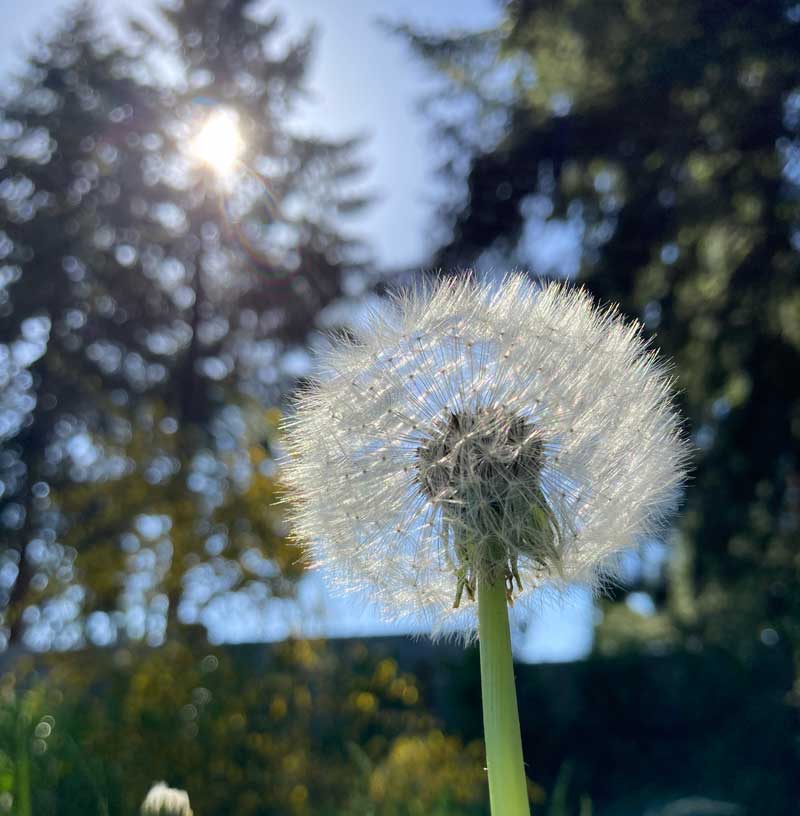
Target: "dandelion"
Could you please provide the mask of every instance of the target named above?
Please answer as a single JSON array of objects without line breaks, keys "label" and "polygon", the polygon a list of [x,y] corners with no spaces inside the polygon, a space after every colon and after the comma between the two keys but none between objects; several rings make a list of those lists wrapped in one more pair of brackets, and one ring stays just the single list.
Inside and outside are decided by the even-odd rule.
[{"label": "dandelion", "polygon": [[286,424],[290,457],[283,471],[295,503],[293,518],[296,533],[310,545],[314,564],[330,567],[343,589],[365,589],[390,618],[423,617],[437,633],[472,634],[476,621],[474,594],[479,576],[504,582],[509,603],[527,599],[542,585],[576,581],[596,587],[614,572],[615,554],[658,528],[677,500],[686,454],[665,371],[635,325],[624,323],[614,309],[599,310],[584,291],[553,284],[542,290],[516,274],[494,289],[465,279],[407,293],[371,314],[358,337],[335,341],[319,355],[319,379],[298,397],[296,413]]},{"label": "dandelion", "polygon": [[687,455],[667,373],[635,324],[625,323],[614,308],[599,309],[585,291],[557,284],[540,288],[522,275],[510,275],[498,286],[453,279],[411,291],[372,311],[357,335],[333,340],[319,355],[319,377],[298,397],[295,415],[286,422],[289,454],[284,477],[292,496],[294,533],[309,545],[312,564],[327,567],[341,589],[366,591],[390,619],[413,616],[430,624],[432,633],[480,638],[486,739],[492,812],[506,814],[528,813],[511,661],[507,607],[524,605],[543,586],[580,582],[597,589],[613,575],[620,552],[658,529],[677,503]]},{"label": "dandelion", "polygon": [[158,782],[152,786],[141,806],[141,816],[193,816],[188,795],[186,791],[168,787],[164,782]]}]

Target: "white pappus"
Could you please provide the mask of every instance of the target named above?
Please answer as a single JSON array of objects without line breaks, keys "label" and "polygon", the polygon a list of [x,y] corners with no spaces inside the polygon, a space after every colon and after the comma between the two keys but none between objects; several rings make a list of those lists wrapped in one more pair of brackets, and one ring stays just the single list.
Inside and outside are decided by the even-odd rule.
[{"label": "white pappus", "polygon": [[366,591],[388,618],[421,617],[437,635],[451,633],[470,639],[476,628],[475,592],[478,576],[505,583],[509,603],[529,599],[539,586],[579,581],[596,589],[615,572],[616,555],[657,530],[677,504],[689,452],[672,399],[672,382],[636,324],[625,322],[614,308],[599,309],[585,291],[556,283],[541,288],[524,275],[512,274],[499,285],[478,284],[472,277],[450,278],[400,294],[373,310],[355,336],[334,338],[319,354],[317,378],[297,396],[295,413],[285,421],[288,454],[283,469],[295,535],[308,546],[312,564],[329,568],[341,589]]},{"label": "white pappus", "polygon": [[187,791],[168,787],[164,782],[158,782],[152,786],[142,804],[140,812],[142,816],[193,816]]}]

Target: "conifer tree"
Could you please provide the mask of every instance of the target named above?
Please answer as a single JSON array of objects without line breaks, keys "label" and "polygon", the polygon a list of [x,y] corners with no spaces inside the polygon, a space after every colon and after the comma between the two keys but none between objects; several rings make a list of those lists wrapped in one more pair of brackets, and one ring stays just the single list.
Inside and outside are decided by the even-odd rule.
[{"label": "conifer tree", "polygon": [[6,421],[2,440],[3,488],[1,516],[8,574],[18,573],[6,583],[9,637],[17,640],[26,596],[50,582],[47,565],[66,577],[73,572],[74,553],[58,543],[61,519],[52,496],[55,487],[85,477],[92,468],[88,434],[118,435],[119,408],[132,390],[143,389],[165,373],[147,351],[145,337],[162,317],[166,297],[132,279],[130,258],[139,239],[120,183],[124,173],[134,173],[141,156],[141,145],[131,145],[127,125],[138,90],[129,79],[114,77],[119,51],[99,38],[88,9],[82,8],[69,20],[57,37],[37,50],[15,96],[4,107],[2,208],[5,251],[0,329],[4,352]]},{"label": "conifer tree", "polygon": [[[37,646],[107,641],[124,633],[158,639],[167,620],[174,627],[182,598],[188,618],[196,620],[219,594],[226,603],[259,602],[290,593],[298,568],[272,505],[274,486],[271,439],[275,420],[263,414],[302,370],[302,346],[330,303],[365,284],[366,250],[349,234],[342,218],[366,202],[350,191],[360,169],[354,139],[336,143],[292,135],[288,118],[300,94],[312,43],[310,36],[293,43],[282,36],[277,17],[258,18],[248,2],[205,0],[164,11],[165,34],[139,28],[121,45],[101,36],[91,6],[76,8],[59,33],[33,56],[18,93],[3,106],[2,244],[5,249],[0,327],[8,422],[2,428],[0,520],[3,537],[5,629],[12,642],[22,637],[24,610]],[[241,161],[225,179],[186,149],[207,120],[222,111],[238,120],[243,148]]]},{"label": "conifer tree", "polygon": [[[561,2],[545,4],[520,0],[505,5],[501,24],[491,31],[441,36],[405,29],[418,53],[433,64],[449,89],[434,132],[451,147],[444,170],[449,187],[440,222],[443,239],[432,265],[446,269],[476,264],[485,269],[519,264],[541,274],[573,274],[603,300],[615,301],[657,335],[658,344],[672,359],[697,452],[683,519],[668,566],[652,558],[630,576],[628,589],[646,589],[670,616],[640,621],[641,636],[671,639],[699,635],[746,651],[784,639],[800,645],[797,556],[800,432],[798,423],[800,352],[800,296],[797,233],[800,217],[797,164],[800,86],[799,18],[796,3],[669,2],[665,4]],[[609,624],[625,608],[609,610],[602,632],[613,640],[629,638],[638,628],[630,618],[613,636]]]}]

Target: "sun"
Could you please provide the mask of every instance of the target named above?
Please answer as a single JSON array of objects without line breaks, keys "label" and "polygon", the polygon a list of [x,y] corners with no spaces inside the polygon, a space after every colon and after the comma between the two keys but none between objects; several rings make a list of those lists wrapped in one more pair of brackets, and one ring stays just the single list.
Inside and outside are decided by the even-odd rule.
[{"label": "sun", "polygon": [[244,147],[238,124],[238,115],[232,110],[216,110],[208,116],[197,134],[191,142],[189,150],[191,156],[207,165],[221,178],[229,178],[237,167]]}]

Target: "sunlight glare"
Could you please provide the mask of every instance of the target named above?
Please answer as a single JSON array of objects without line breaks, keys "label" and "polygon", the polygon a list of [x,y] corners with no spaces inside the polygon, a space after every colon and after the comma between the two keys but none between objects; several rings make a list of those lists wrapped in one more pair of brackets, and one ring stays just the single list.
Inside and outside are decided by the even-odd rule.
[{"label": "sunlight glare", "polygon": [[217,110],[210,114],[190,145],[190,153],[196,159],[206,164],[220,177],[229,177],[236,167],[244,147],[238,124],[238,115],[232,111]]}]

